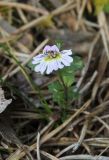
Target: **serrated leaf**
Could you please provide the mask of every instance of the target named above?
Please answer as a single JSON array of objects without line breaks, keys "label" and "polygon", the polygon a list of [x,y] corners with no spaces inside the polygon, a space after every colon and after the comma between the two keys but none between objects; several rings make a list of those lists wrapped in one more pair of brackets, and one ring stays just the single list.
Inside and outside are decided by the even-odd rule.
[{"label": "serrated leaf", "polygon": [[65,102],[64,97],[64,91],[62,90],[64,90],[63,86],[58,82],[60,81],[57,81],[53,83],[48,86],[50,92],[52,93],[54,102],[56,102],[60,105],[64,104],[64,100]]},{"label": "serrated leaf", "polygon": [[65,85],[68,87],[69,87],[74,83],[75,79],[73,75],[65,75],[67,76],[63,76],[63,80]]},{"label": "serrated leaf", "polygon": [[[53,101],[58,103],[61,107],[65,106],[65,100],[66,102],[65,98],[66,94],[65,96],[64,87],[58,82],[60,81],[57,81],[53,83],[48,86],[49,87],[49,91],[51,92],[53,97]],[[72,100],[77,99],[79,97],[79,93],[74,90],[75,89],[73,85],[72,87],[68,87],[67,90],[67,94],[68,98],[67,96],[69,102]]]},{"label": "serrated leaf", "polygon": [[71,87],[69,87],[68,90],[68,96],[69,100],[73,100],[78,98],[79,96],[79,94],[76,90],[75,92],[75,87],[73,86]]},{"label": "serrated leaf", "polygon": [[49,90],[53,92],[58,92],[58,91],[63,89],[63,86],[57,81],[54,82],[48,86]]},{"label": "serrated leaf", "polygon": [[83,67],[84,66],[82,58],[78,56],[74,56],[73,58],[73,62],[71,64],[70,68],[74,71],[81,70]]}]

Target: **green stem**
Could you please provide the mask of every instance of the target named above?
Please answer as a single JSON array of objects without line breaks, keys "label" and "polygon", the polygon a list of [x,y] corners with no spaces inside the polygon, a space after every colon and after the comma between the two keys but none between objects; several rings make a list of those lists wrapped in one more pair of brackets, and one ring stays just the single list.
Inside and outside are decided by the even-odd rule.
[{"label": "green stem", "polygon": [[68,107],[68,88],[65,84],[61,73],[62,72],[58,71],[58,76],[60,81],[63,86],[64,90],[65,102],[64,108],[65,110],[67,105]]}]

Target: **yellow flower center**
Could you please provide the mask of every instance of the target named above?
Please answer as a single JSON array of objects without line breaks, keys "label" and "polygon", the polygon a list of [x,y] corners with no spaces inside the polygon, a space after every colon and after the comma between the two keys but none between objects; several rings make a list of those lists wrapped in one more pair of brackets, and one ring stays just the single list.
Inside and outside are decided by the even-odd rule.
[{"label": "yellow flower center", "polygon": [[46,62],[49,61],[56,59],[60,59],[62,57],[60,53],[56,53],[54,54],[53,52],[49,52],[47,56],[47,57],[44,58],[44,59]]}]

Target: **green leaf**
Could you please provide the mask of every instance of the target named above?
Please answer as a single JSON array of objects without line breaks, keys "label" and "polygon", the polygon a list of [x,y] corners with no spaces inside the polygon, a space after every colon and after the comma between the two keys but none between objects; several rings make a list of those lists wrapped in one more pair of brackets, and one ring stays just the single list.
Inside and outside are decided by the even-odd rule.
[{"label": "green leaf", "polygon": [[81,70],[83,68],[84,64],[82,58],[78,56],[74,56],[73,59],[73,61],[71,65],[71,69],[74,71]]},{"label": "green leaf", "polygon": [[63,41],[58,39],[58,40],[55,41],[56,44],[59,49],[61,49],[61,48],[63,45]]},{"label": "green leaf", "polygon": [[103,6],[105,7],[103,8],[104,12],[109,13],[109,2],[108,4]]},{"label": "green leaf", "polygon": [[63,89],[63,86],[57,81],[54,82],[48,86],[50,91],[52,92],[56,92],[57,94],[58,91]]},{"label": "green leaf", "polygon": [[54,102],[56,102],[60,105],[63,105],[65,101],[64,94],[64,90],[63,86],[58,82],[60,81],[57,81],[55,82],[51,84],[50,83],[48,87],[49,89],[49,90],[52,94]]},{"label": "green leaf", "polygon": [[69,67],[64,67],[61,71],[60,69],[60,73],[64,82],[64,83],[67,87],[71,86],[74,82],[75,81],[75,77],[76,71],[77,71],[83,68],[83,62],[81,58],[77,56],[74,56],[73,59],[73,61]]},{"label": "green leaf", "polygon": [[109,0],[93,0],[96,10],[96,12],[97,14],[103,10],[105,6],[109,4]]},{"label": "green leaf", "polygon": [[[58,82],[60,81],[57,81],[53,83],[48,86],[50,92],[52,93],[53,101],[58,103],[61,107],[64,107],[65,105],[65,98],[64,87]],[[79,93],[75,91],[75,87],[73,85],[72,87],[68,87],[67,90],[68,96],[67,94],[68,98],[69,103],[70,101],[78,98],[79,97]]]},{"label": "green leaf", "polygon": [[69,101],[74,100],[79,98],[79,92],[77,91],[75,91],[75,87],[73,86],[71,87],[69,87],[68,90],[68,99],[71,100]]},{"label": "green leaf", "polygon": [[65,77],[63,74],[63,78],[64,84],[68,87],[69,87],[74,83],[75,79],[73,75],[67,74],[69,75],[65,75]]},{"label": "green leaf", "polygon": [[84,66],[82,58],[78,56],[74,56],[73,59],[73,61],[70,66],[66,67],[64,67],[61,71],[61,73],[65,74],[69,74],[73,73],[78,70],[81,70],[83,67]]}]

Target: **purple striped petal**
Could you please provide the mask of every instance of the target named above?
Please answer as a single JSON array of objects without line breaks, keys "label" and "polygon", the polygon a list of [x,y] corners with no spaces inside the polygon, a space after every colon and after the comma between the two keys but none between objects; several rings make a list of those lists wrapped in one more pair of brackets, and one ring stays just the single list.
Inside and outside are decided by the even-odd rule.
[{"label": "purple striped petal", "polygon": [[59,50],[57,46],[56,45],[52,45],[54,46],[51,46],[51,51],[55,52],[59,52]]},{"label": "purple striped petal", "polygon": [[68,55],[72,55],[72,50],[64,50],[60,52],[63,54]]}]

